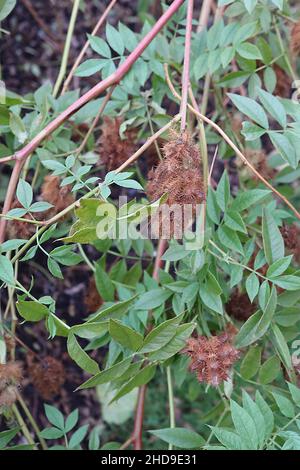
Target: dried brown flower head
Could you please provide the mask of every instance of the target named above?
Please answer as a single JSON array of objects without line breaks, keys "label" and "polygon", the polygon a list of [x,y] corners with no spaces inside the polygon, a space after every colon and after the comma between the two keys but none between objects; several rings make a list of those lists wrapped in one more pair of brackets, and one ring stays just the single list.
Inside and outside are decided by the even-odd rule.
[{"label": "dried brown flower head", "polygon": [[[12,220],[8,222],[8,232],[9,238],[14,238],[29,239],[35,232],[35,228],[36,226],[34,224],[25,222],[25,221]],[[15,200],[12,204],[11,209],[20,208],[22,207],[18,200]],[[30,216],[31,215],[26,214],[21,218],[29,220],[32,220]]]},{"label": "dried brown flower head", "polygon": [[109,117],[104,117],[103,123],[101,128],[102,134],[99,140],[100,148],[100,161],[105,164],[106,169],[110,171],[114,170],[129,158],[134,153],[135,149],[136,130],[132,129],[127,129],[124,134],[125,138],[121,140],[120,133],[120,127],[123,121],[122,117],[111,118]]},{"label": "dried brown flower head", "polygon": [[[170,206],[179,206],[183,209],[184,207],[190,206],[191,210],[191,222],[196,213],[196,207],[205,200],[204,186],[201,171],[201,158],[199,150],[187,132],[179,134],[172,131],[171,136],[171,140],[165,144],[162,150],[163,154],[163,159],[156,168],[151,170],[148,175],[147,196],[151,202],[157,200],[166,193],[167,195],[166,205]],[[183,217],[179,220],[174,217],[172,221],[171,234],[176,233],[178,227],[178,233],[181,233]],[[156,216],[160,219],[158,225],[160,228],[164,226],[164,216],[161,208]]]},{"label": "dried brown flower head", "polygon": [[38,360],[30,353],[27,356],[27,362],[29,375],[34,386],[43,399],[48,400],[52,398],[59,393],[61,387],[65,381],[65,372],[63,364],[59,361],[51,356],[47,356],[42,359]]},{"label": "dried brown flower head", "polygon": [[255,305],[251,303],[247,294],[245,293],[241,293],[236,289],[232,294],[226,306],[226,311],[230,317],[232,317],[240,321],[244,322],[254,313],[256,309]]},{"label": "dried brown flower head", "polygon": [[19,387],[22,377],[22,369],[20,364],[16,362],[9,362],[6,364],[0,364],[0,406],[11,406],[16,401],[17,397],[18,385]]},{"label": "dried brown flower head", "polygon": [[300,21],[293,26],[291,33],[291,42],[290,44],[291,48],[291,52],[296,56],[300,54]]},{"label": "dried brown flower head", "polygon": [[281,234],[284,240],[284,241],[286,248],[293,250],[296,249],[299,241],[299,230],[297,226],[293,224],[294,225],[288,225],[284,224],[280,229]]},{"label": "dried brown flower head", "polygon": [[84,303],[86,307],[88,312],[94,313],[95,312],[100,308],[103,303],[103,300],[99,294],[96,286],[95,277],[90,277],[87,289],[84,300]]},{"label": "dried brown flower head", "polygon": [[230,370],[239,357],[239,352],[232,344],[232,334],[227,332],[222,333],[222,334],[208,338],[204,336],[200,336],[188,339],[187,345],[183,352],[191,358],[190,370],[196,373],[198,380],[216,387],[228,378]]},{"label": "dried brown flower head", "polygon": [[68,185],[61,187],[60,185],[61,179],[57,176],[49,175],[45,177],[41,190],[41,196],[44,201],[48,202],[54,206],[45,213],[43,213],[43,217],[51,217],[60,212],[70,205],[74,202],[74,196],[72,195],[70,186]]}]

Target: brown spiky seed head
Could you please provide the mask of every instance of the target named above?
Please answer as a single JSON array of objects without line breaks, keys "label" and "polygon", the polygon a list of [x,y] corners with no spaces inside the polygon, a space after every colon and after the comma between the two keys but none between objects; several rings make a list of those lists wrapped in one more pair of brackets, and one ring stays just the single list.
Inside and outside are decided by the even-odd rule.
[{"label": "brown spiky seed head", "polygon": [[21,365],[17,362],[12,361],[5,364],[0,364],[0,407],[8,407],[15,403],[17,396],[17,391],[22,379],[22,370]]},{"label": "brown spiky seed head", "polygon": [[[167,195],[166,204],[170,206],[177,206],[183,208],[190,205],[192,220],[196,213],[197,205],[205,201],[205,193],[201,168],[201,157],[198,147],[193,141],[187,131],[179,134],[171,130],[171,139],[163,147],[162,151],[163,155],[163,159],[156,168],[151,170],[148,175],[147,196],[151,202],[158,200],[163,195]],[[183,216],[181,221],[171,219],[171,234],[174,234],[177,228],[180,229],[183,227],[176,227],[177,222],[182,225]],[[163,213],[161,209],[157,213],[160,228],[164,225]]]},{"label": "brown spiky seed head", "polygon": [[43,399],[49,400],[59,393],[61,387],[65,381],[65,372],[63,364],[58,360],[50,356],[47,356],[42,359],[37,360],[32,354],[27,354],[27,362],[29,375],[34,386]]},{"label": "brown spiky seed head", "polygon": [[135,149],[136,130],[132,129],[127,129],[124,134],[125,138],[123,140],[120,135],[120,127],[123,121],[122,117],[112,118],[105,116],[101,128],[102,133],[99,140],[100,148],[100,163],[104,164],[108,172],[116,169],[134,153]]},{"label": "brown spiky seed head", "polygon": [[158,199],[164,194],[168,193],[168,204],[193,204],[203,202],[205,197],[203,186],[203,180],[200,169],[201,167],[201,159],[199,149],[193,142],[189,134],[185,132],[181,134],[176,134],[173,130],[171,136],[171,140],[164,145],[163,149],[163,159],[155,169],[150,171],[148,180],[147,193],[148,197],[152,202]]},{"label": "brown spiky seed head", "polygon": [[183,352],[189,356],[191,360],[190,365],[190,370],[196,373],[199,382],[203,382],[216,387],[224,381],[228,379],[231,367],[232,367],[239,357],[239,352],[232,344],[232,332],[226,332],[226,331],[221,334],[208,338],[204,336],[199,336],[189,339]]}]

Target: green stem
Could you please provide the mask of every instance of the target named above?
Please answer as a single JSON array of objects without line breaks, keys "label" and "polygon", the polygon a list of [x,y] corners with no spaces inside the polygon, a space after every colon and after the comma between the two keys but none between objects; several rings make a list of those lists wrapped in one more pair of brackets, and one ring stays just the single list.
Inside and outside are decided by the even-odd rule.
[{"label": "green stem", "polygon": [[67,67],[70,48],[73,34],[76,21],[80,3],[80,0],[74,0],[71,16],[70,20],[67,34],[63,54],[61,64],[58,76],[54,87],[53,94],[54,98],[56,97],[63,81],[66,71]]},{"label": "green stem", "polygon": [[41,446],[43,450],[47,450],[48,449],[47,445],[45,441],[40,435],[41,432],[35,420],[29,410],[26,404],[19,393],[17,394],[18,400],[22,408],[33,428],[40,442]]},{"label": "green stem", "polygon": [[95,266],[92,263],[87,256],[81,244],[79,242],[77,245],[81,255],[86,263],[93,272],[97,271],[96,270]]},{"label": "green stem", "polygon": [[12,407],[13,412],[22,431],[22,432],[28,443],[29,444],[34,446],[35,448],[35,443],[33,439],[23,418],[18,410],[16,405],[14,404]]},{"label": "green stem", "polygon": [[277,444],[275,442],[275,440],[279,433],[283,431],[287,428],[294,422],[298,419],[300,418],[300,413],[299,413],[293,417],[287,424],[275,432],[275,433],[272,437],[267,445],[267,447],[268,447],[273,444]]},{"label": "green stem", "polygon": [[297,76],[291,64],[290,60],[288,56],[286,47],[284,46],[280,31],[276,22],[274,25],[276,33],[280,47],[281,51],[283,55],[287,66],[290,73],[292,77],[295,82],[298,80]]},{"label": "green stem", "polygon": [[[170,423],[170,428],[174,429],[176,425],[175,422],[175,415],[174,396],[172,382],[171,372],[171,368],[169,365],[166,369],[167,376],[168,394],[169,405]],[[169,443],[169,450],[173,450],[173,445]]]},{"label": "green stem", "polygon": [[[32,300],[36,302],[40,302],[20,283],[17,279],[16,282],[16,287],[18,288],[24,293]],[[52,316],[55,320],[63,329],[70,330],[70,327],[63,321],[53,313],[51,313]]]},{"label": "green stem", "polygon": [[[214,427],[219,427],[221,424],[228,411],[228,408],[225,408],[218,421],[217,422],[216,426]],[[214,434],[214,433],[212,430],[209,436],[205,445],[205,446],[209,446],[208,445],[210,442]]]}]

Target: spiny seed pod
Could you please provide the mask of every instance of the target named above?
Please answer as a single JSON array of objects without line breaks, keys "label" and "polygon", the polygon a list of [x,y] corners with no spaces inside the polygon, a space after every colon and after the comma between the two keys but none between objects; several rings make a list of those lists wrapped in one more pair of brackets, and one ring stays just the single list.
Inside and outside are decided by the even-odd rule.
[{"label": "spiny seed pod", "polygon": [[291,52],[296,56],[300,54],[300,21],[293,26],[291,33],[291,40],[290,44],[291,48]]},{"label": "spiny seed pod", "polygon": [[133,129],[127,129],[124,134],[126,138],[122,139],[120,136],[120,127],[123,121],[122,117],[118,117],[114,118],[104,117],[103,123],[101,128],[102,134],[99,140],[100,148],[100,163],[103,163],[108,171],[114,170],[129,158],[135,152],[135,145],[136,131]]},{"label": "spiny seed pod", "polygon": [[224,381],[228,379],[230,370],[239,357],[239,352],[232,344],[233,332],[225,332],[219,335],[208,338],[204,336],[200,336],[188,339],[186,347],[182,352],[189,356],[191,360],[190,366],[190,370],[196,373],[199,382],[203,382],[216,387]]},{"label": "spiny seed pod", "polygon": [[229,316],[234,318],[237,320],[244,322],[255,312],[256,308],[255,304],[251,303],[247,294],[245,293],[241,293],[236,289],[232,294],[226,306],[226,311]]},{"label": "spiny seed pod", "polygon": [[15,403],[17,398],[17,394],[18,388],[21,382],[22,376],[22,369],[20,364],[12,361],[5,364],[0,364],[0,406],[8,407]]},{"label": "spiny seed pod", "polygon": [[68,185],[61,187],[60,185],[61,181],[58,176],[47,175],[49,176],[46,176],[42,185],[41,192],[41,197],[44,201],[48,202],[54,206],[45,213],[43,213],[43,217],[51,217],[60,212],[70,205],[74,202],[74,196],[72,195],[70,186]]},{"label": "spiny seed pod", "polygon": [[59,393],[61,387],[65,381],[65,372],[63,364],[59,361],[51,356],[47,356],[40,360],[35,359],[35,357],[31,354],[27,354],[27,362],[29,375],[34,386],[43,399],[48,400],[52,398]]},{"label": "spiny seed pod", "polygon": [[[171,135],[171,140],[165,144],[162,150],[163,155],[163,159],[156,168],[151,170],[148,175],[147,196],[151,202],[157,200],[166,193],[167,197],[166,204],[169,206],[179,206],[183,209],[189,205],[191,208],[191,220],[195,216],[197,205],[205,201],[205,196],[203,180],[201,169],[201,158],[199,150],[187,132],[179,134],[172,130]],[[175,217],[171,221],[171,234],[176,233],[176,229],[182,231],[182,227],[177,227],[177,223],[182,225],[182,217],[179,222]],[[157,215],[159,221],[158,226],[163,227],[165,222],[163,212],[159,209]]]}]

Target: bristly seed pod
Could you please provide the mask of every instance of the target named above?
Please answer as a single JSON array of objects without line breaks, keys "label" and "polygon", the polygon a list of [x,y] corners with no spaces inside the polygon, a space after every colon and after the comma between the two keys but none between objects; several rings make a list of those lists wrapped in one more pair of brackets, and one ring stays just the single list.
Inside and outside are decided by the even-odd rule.
[{"label": "bristly seed pod", "polygon": [[233,333],[230,329],[219,335],[208,338],[204,336],[200,336],[188,339],[187,345],[183,352],[191,358],[190,369],[191,371],[196,373],[199,382],[203,382],[216,387],[228,379],[231,367],[232,367],[239,357],[239,351],[232,345]]},{"label": "bristly seed pod", "polygon": [[47,356],[39,360],[35,359],[33,355],[29,353],[27,356],[27,362],[29,375],[34,386],[43,399],[48,400],[52,398],[59,393],[61,387],[65,381],[65,372],[63,364],[59,361],[51,356]]},{"label": "bristly seed pod", "polygon": [[108,118],[110,117],[104,117],[103,123],[101,128],[102,134],[99,140],[100,148],[100,163],[104,164],[108,172],[116,169],[130,157],[135,152],[135,146],[136,130],[132,129],[127,129],[124,134],[125,138],[121,140],[120,133],[120,127],[123,121],[122,117]]},{"label": "bristly seed pod", "polygon": [[22,369],[20,364],[16,362],[9,362],[5,364],[0,364],[0,406],[8,407],[14,404],[17,398],[17,393],[22,377]]},{"label": "bristly seed pod", "polygon": [[[151,170],[148,175],[147,196],[151,202],[157,200],[162,196],[167,194],[166,204],[170,206],[178,205],[182,207],[190,205],[192,208],[192,219],[195,215],[197,206],[205,201],[205,196],[203,180],[201,169],[201,158],[199,150],[192,140],[189,134],[186,132],[179,134],[172,130],[171,135],[171,140],[165,144],[162,150],[163,155],[163,159],[156,168]],[[176,227],[177,220],[170,221],[173,225],[170,233],[174,234],[177,228],[181,229],[183,227]],[[164,220],[161,212],[159,209],[157,217],[160,217],[160,227],[164,226]]]}]

